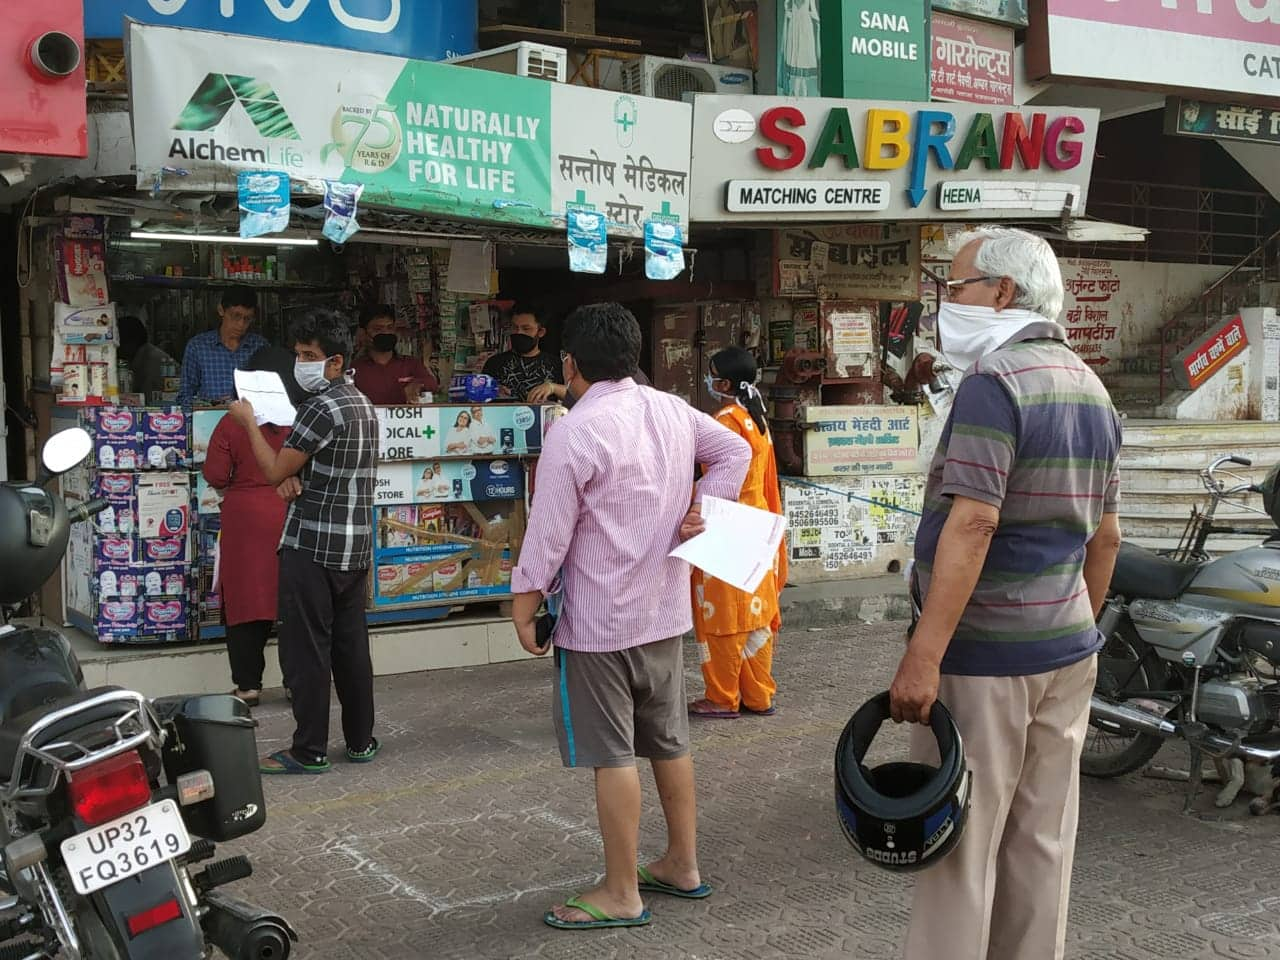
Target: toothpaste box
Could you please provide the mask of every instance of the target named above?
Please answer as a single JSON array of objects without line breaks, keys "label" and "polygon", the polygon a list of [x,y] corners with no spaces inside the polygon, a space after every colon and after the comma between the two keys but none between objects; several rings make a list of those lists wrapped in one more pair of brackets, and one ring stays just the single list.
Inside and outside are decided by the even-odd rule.
[{"label": "toothpaste box", "polygon": [[172,469],[187,461],[189,446],[186,414],[180,409],[146,410],[142,415],[142,443],[143,467],[149,469]]},{"label": "toothpaste box", "polygon": [[135,640],[142,626],[142,607],[139,601],[131,599],[115,599],[109,600],[104,598],[98,605],[95,627],[99,640],[106,642],[128,640]]}]

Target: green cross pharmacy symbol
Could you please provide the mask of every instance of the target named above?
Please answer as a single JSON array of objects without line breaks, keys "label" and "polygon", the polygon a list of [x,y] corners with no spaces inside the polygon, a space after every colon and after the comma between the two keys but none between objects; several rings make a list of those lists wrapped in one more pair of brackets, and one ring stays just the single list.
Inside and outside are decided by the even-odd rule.
[{"label": "green cross pharmacy symbol", "polygon": [[614,112],[614,122],[617,129],[617,138],[619,145],[625,148],[631,146],[634,140],[635,133],[634,129],[638,122],[636,101],[628,96],[622,96],[615,101]]}]

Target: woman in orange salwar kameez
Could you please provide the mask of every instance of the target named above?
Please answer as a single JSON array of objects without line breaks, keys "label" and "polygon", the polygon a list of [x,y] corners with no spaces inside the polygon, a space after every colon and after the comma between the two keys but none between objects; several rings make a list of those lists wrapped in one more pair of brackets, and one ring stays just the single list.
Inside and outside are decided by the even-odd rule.
[{"label": "woman in orange salwar kameez", "polygon": [[[700,649],[706,696],[688,705],[691,717],[732,719],[743,713],[770,715],[776,711],[773,700],[777,688],[771,673],[774,644],[781,624],[779,598],[787,576],[787,546],[784,538],[773,566],[752,596],[694,568],[692,582],[695,633]],[[754,358],[747,350],[734,347],[716,353],[711,360],[706,386],[713,395],[728,401],[715,419],[744,438],[751,445],[753,456],[738,502],[779,514],[782,508],[775,456],[763,400],[754,385],[757,370]]]}]

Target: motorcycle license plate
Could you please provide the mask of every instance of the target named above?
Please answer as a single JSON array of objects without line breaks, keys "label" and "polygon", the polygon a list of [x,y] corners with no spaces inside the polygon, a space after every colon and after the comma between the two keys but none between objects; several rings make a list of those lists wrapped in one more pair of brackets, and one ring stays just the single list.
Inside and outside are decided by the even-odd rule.
[{"label": "motorcycle license plate", "polygon": [[65,840],[61,846],[62,856],[75,890],[82,895],[87,895],[188,852],[192,843],[175,802],[164,801],[137,809],[127,815]]}]

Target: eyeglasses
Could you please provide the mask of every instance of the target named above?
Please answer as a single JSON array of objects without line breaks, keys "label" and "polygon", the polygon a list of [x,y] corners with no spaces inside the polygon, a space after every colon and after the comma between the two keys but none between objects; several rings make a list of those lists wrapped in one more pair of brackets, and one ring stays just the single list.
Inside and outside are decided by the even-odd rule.
[{"label": "eyeglasses", "polygon": [[952,294],[958,289],[966,285],[978,282],[998,281],[1002,277],[985,275],[961,279],[953,279],[945,281],[946,294]]}]

